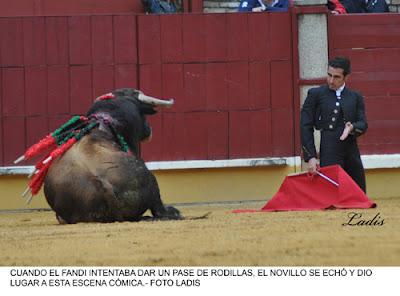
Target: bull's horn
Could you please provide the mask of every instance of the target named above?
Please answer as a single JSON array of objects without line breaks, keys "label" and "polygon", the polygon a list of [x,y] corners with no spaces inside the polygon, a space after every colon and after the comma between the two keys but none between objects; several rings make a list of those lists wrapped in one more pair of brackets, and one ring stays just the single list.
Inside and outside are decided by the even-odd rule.
[{"label": "bull's horn", "polygon": [[174,100],[172,99],[166,100],[162,100],[158,99],[145,95],[142,93],[141,92],[138,96],[138,100],[142,101],[142,102],[157,106],[162,106],[169,107],[173,105],[174,104]]}]

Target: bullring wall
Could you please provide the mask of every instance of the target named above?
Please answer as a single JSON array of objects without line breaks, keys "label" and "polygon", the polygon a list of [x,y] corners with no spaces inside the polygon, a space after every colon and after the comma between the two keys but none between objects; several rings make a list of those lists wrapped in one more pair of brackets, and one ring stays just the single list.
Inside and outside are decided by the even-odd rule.
[{"label": "bullring wall", "polygon": [[162,110],[159,114],[150,118],[154,136],[153,141],[143,146],[143,155],[146,161],[203,159],[207,160],[280,156],[294,156],[291,24],[290,13],[253,15],[241,14],[222,15],[212,14],[139,15],[114,15],[0,18],[1,58],[1,134],[0,163],[5,166],[10,165],[29,146],[67,120],[72,114],[84,114],[96,97],[118,87],[137,87],[149,95],[166,98],[173,97],[177,103],[170,109]]}]

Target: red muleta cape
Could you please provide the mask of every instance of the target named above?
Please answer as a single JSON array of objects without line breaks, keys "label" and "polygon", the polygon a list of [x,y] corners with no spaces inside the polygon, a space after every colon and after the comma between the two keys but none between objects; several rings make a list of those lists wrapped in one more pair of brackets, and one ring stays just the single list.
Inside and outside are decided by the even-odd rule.
[{"label": "red muleta cape", "polygon": [[[321,173],[333,181],[333,183],[319,175],[311,175],[306,172],[298,174],[290,175],[286,176],[281,186],[278,191],[266,204],[261,210],[235,210],[234,213],[249,212],[280,211],[301,211],[320,210],[336,208],[339,209],[348,209],[352,208],[363,209],[376,207],[376,203],[372,202],[353,180],[339,165],[332,165],[320,169]],[[337,187],[334,183],[338,183]]]}]

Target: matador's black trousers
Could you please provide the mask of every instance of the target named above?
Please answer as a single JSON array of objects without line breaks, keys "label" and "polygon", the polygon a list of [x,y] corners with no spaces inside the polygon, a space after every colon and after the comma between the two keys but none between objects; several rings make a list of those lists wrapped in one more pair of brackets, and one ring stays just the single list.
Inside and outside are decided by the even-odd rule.
[{"label": "matador's black trousers", "polygon": [[343,130],[341,127],[334,130],[322,130],[321,133],[320,156],[320,163],[321,167],[337,164],[341,166],[352,178],[365,193],[366,191],[366,187],[365,174],[359,151],[356,138],[350,134],[347,139],[343,141],[339,139]]}]

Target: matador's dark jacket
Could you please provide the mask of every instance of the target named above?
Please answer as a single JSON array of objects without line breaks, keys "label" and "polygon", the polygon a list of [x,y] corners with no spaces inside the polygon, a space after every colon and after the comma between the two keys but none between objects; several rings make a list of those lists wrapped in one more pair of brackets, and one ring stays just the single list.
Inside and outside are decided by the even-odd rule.
[{"label": "matador's dark jacket", "polygon": [[301,111],[301,117],[300,124],[303,155],[306,162],[310,159],[317,156],[313,135],[314,127],[318,130],[334,131],[338,129],[343,132],[345,122],[351,122],[354,128],[352,134],[348,137],[356,137],[361,135],[366,132],[368,126],[366,121],[364,100],[360,94],[345,87],[341,94],[340,99],[336,97],[336,91],[329,89],[327,84],[322,86],[310,89]]}]

